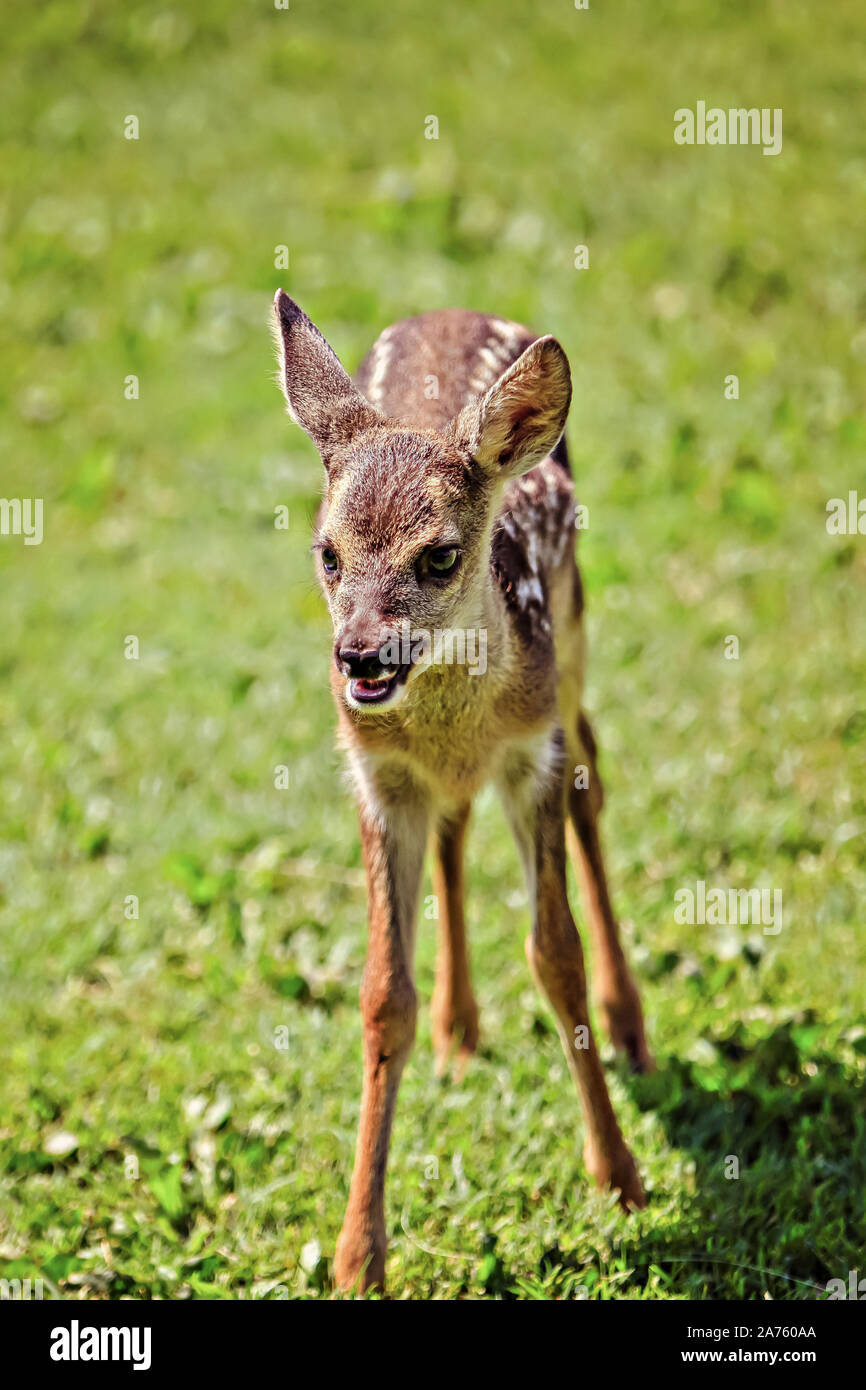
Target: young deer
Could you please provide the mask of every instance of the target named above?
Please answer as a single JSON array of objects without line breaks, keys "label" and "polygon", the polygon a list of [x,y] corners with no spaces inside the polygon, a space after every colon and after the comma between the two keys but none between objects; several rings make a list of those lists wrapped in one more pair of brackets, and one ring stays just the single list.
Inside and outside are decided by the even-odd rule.
[{"label": "young deer", "polygon": [[[602,799],[593,734],[582,708],[582,591],[574,556],[575,503],[563,432],[571,396],[570,367],[559,343],[500,318],[462,310],[436,311],[397,323],[380,334],[353,383],[316,327],[283,291],[274,299],[281,380],[290,416],[316,444],[326,471],[326,491],[316,537],[319,576],[331,613],[335,635],[331,685],[357,798],[369,900],[368,954],[361,990],[364,1067],[359,1136],[346,1216],[336,1250],[335,1273],[341,1288],[383,1286],[386,1248],[383,1181],[399,1079],[414,1039],[417,1004],[413,970],[416,907],[427,840],[432,835],[439,941],[432,1014],[434,1048],[440,1069],[456,1047],[460,1070],[478,1043],[478,1014],[470,980],[463,907],[463,845],[472,799],[490,778],[496,781],[524,864],[532,907],[532,930],[525,947],[531,970],[552,1006],[585,1116],[585,1164],[599,1185],[618,1190],[623,1207],[644,1206],[641,1181],[614,1114],[590,1026],[582,949],[566,897],[565,835],[579,874],[595,951],[595,996],[612,1040],[638,1070],[651,1067],[638,993],[627,966],[608,892],[597,824]],[[406,644],[407,632],[486,632],[486,670],[432,661],[424,644]],[[588,787],[576,788],[575,765],[588,768]]]}]

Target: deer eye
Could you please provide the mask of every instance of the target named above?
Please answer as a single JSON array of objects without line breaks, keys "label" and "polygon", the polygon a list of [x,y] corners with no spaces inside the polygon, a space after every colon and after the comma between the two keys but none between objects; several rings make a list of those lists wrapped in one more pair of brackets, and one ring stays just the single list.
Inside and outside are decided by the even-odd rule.
[{"label": "deer eye", "polygon": [[458,551],[456,547],[433,547],[428,553],[427,560],[429,570],[434,576],[441,577],[446,576],[454,570],[458,559]]},{"label": "deer eye", "polygon": [[320,552],[323,566],[326,572],[330,574],[335,574],[339,566],[338,558],[334,550],[327,546],[323,546]]}]

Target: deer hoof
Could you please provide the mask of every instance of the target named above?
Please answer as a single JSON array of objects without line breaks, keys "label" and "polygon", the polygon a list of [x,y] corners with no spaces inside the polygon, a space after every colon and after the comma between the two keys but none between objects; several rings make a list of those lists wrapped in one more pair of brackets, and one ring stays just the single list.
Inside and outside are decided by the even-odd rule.
[{"label": "deer hoof", "polygon": [[599,1187],[617,1192],[620,1206],[626,1211],[640,1210],[646,1206],[646,1198],[636,1165],[630,1151],[624,1146],[610,1157],[602,1155],[587,1144],[584,1151],[585,1166]]},{"label": "deer hoof", "polygon": [[647,1043],[640,1000],[636,987],[632,983],[615,998],[603,998],[599,1000],[599,1007],[604,1025],[616,1050],[627,1057],[632,1070],[636,1073],[651,1073],[656,1067]]},{"label": "deer hoof", "polygon": [[452,1053],[456,1053],[453,1071],[453,1080],[460,1081],[465,1073],[471,1058],[477,1049],[479,1038],[479,1027],[478,1010],[474,999],[470,998],[462,1003],[446,1007],[438,1006],[435,998],[432,1007],[432,1029],[436,1076],[441,1077],[446,1075]]},{"label": "deer hoof", "polygon": [[372,1243],[344,1230],[338,1240],[334,1261],[334,1275],[337,1286],[341,1291],[363,1293],[375,1288],[383,1291],[385,1282],[385,1241]]}]

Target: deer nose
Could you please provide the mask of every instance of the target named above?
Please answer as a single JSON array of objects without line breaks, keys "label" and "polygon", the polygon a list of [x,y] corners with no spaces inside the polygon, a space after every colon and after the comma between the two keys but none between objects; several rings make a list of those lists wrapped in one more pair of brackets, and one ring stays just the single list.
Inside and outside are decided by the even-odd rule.
[{"label": "deer nose", "polygon": [[369,648],[359,651],[349,647],[338,647],[335,654],[338,668],[342,674],[352,679],[375,679],[382,673],[383,669],[378,648]]}]

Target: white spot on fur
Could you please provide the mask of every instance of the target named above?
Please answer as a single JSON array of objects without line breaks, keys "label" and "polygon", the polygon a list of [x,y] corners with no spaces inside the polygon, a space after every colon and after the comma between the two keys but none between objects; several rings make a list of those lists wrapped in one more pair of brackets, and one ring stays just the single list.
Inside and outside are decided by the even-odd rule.
[{"label": "white spot on fur", "polygon": [[366,391],[367,399],[373,404],[380,404],[385,380],[394,350],[393,344],[389,340],[392,329],[388,328],[383,331],[373,348],[373,368]]},{"label": "white spot on fur", "polygon": [[525,607],[531,602],[536,602],[543,605],[544,601],[544,593],[538,575],[534,574],[530,577],[526,577],[519,580],[516,591],[519,604]]},{"label": "white spot on fur", "polygon": [[479,350],[479,355],[481,359],[491,372],[501,372],[501,359],[489,346],[484,346]]},{"label": "white spot on fur", "polygon": [[491,320],[491,332],[478,352],[482,368],[468,381],[472,393],[479,394],[488,390],[520,354],[521,332],[517,325],[497,320]]},{"label": "white spot on fur", "polygon": [[521,328],[514,322],[497,319],[492,324],[493,330],[511,351],[516,351],[519,346],[522,336]]}]

